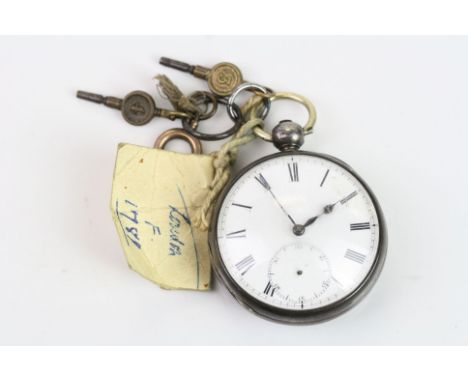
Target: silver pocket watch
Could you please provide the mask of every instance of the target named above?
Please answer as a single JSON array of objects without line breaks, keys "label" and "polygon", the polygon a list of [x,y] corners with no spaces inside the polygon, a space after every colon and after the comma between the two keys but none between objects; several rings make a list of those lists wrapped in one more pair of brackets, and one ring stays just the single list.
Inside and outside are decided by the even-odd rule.
[{"label": "silver pocket watch", "polygon": [[[375,196],[363,179],[347,164],[332,156],[299,150],[304,140],[304,129],[292,121],[282,121],[272,130],[271,140],[281,152],[266,156],[245,167],[223,190],[214,207],[209,236],[213,269],[234,297],[249,310],[265,318],[289,324],[309,324],[331,319],[343,313],[362,300],[376,282],[384,263],[387,245],[387,233],[383,213]],[[308,111],[316,116],[313,106]]]}]

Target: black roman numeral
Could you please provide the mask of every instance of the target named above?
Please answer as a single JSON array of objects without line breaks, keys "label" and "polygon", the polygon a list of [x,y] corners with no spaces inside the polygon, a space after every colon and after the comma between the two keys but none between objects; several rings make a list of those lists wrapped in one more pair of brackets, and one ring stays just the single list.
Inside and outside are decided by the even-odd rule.
[{"label": "black roman numeral", "polygon": [[265,179],[261,173],[257,176],[255,176],[255,178],[265,189],[269,191],[271,188],[269,184],[266,179]]},{"label": "black roman numeral", "polygon": [[299,181],[298,164],[298,163],[293,161],[292,163],[288,163],[288,168],[291,182],[297,182]]},{"label": "black roman numeral", "polygon": [[366,256],[360,253],[350,249],[347,249],[347,250],[344,257],[355,262],[360,263],[358,264],[363,264],[366,258]]},{"label": "black roman numeral", "polygon": [[301,305],[301,309],[304,309],[304,297],[300,297],[299,300],[299,301]]},{"label": "black roman numeral", "polygon": [[269,282],[268,282],[265,288],[263,293],[272,297],[277,289],[280,289],[276,286],[271,286],[273,285]]},{"label": "black roman numeral", "polygon": [[330,170],[328,168],[320,184],[320,187],[322,187],[328,175]]},{"label": "black roman numeral", "polygon": [[357,191],[353,191],[353,192],[344,198],[339,202],[342,204],[344,204],[353,198],[357,195]]},{"label": "black roman numeral", "polygon": [[365,230],[370,229],[370,223],[368,222],[364,222],[366,223],[356,223],[350,224],[350,230],[352,231],[361,230]]},{"label": "black roman numeral", "polygon": [[230,234],[226,234],[226,238],[242,238],[246,237],[246,229],[242,229],[244,230],[241,230],[229,233]]},{"label": "black roman numeral", "polygon": [[240,207],[248,209],[252,209],[252,206],[250,206],[238,203],[232,203],[233,207],[234,206]]},{"label": "black roman numeral", "polygon": [[241,275],[245,275],[250,268],[252,268],[255,263],[255,260],[252,255],[249,255],[243,259],[234,266],[238,269],[237,270],[241,272]]}]

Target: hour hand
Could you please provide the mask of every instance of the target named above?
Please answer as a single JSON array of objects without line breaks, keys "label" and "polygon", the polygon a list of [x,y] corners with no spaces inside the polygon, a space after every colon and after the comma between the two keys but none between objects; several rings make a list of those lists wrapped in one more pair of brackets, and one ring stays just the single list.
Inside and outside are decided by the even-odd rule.
[{"label": "hour hand", "polygon": [[357,195],[357,191],[354,191],[345,197],[333,203],[326,205],[321,213],[313,217],[308,219],[304,224],[294,224],[293,231],[295,235],[299,236],[305,233],[305,229],[308,225],[309,226],[315,222],[318,218],[324,214],[329,214],[333,211],[335,206],[339,203],[344,204]]},{"label": "hour hand", "polygon": [[303,224],[295,224],[293,228],[293,232],[296,236],[300,236],[304,234],[305,232],[305,228],[310,225],[314,223],[324,212],[320,214],[313,217],[309,219]]},{"label": "hour hand", "polygon": [[315,216],[310,218],[303,224],[295,224],[293,228],[293,233],[298,236],[299,236],[305,233],[305,228],[313,224],[318,218],[324,214],[328,214],[332,212],[335,206],[339,201],[332,204],[329,204],[324,207],[322,212],[319,214]]},{"label": "hour hand", "polygon": [[322,214],[320,214],[318,215],[313,217],[309,219],[305,222],[303,226],[306,227],[314,223]]},{"label": "hour hand", "polygon": [[353,191],[348,195],[343,198],[332,204],[330,204],[324,207],[324,211],[322,211],[326,214],[332,213],[335,206],[335,205],[339,203],[344,204],[350,200],[357,195],[357,191]]}]

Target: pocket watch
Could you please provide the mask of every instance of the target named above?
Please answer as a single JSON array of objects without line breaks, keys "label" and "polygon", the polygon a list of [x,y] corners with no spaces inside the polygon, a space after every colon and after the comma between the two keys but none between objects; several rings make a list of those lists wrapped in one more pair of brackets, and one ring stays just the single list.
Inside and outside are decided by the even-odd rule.
[{"label": "pocket watch", "polygon": [[387,234],[383,213],[375,196],[364,180],[346,163],[329,155],[299,150],[304,140],[303,128],[292,121],[283,121],[273,129],[273,143],[282,151],[259,159],[242,170],[225,188],[218,199],[213,212],[209,236],[213,269],[234,297],[249,310],[265,318],[285,323],[296,324],[315,323],[333,318],[345,312],[361,300],[376,282],[385,260],[387,241]]}]

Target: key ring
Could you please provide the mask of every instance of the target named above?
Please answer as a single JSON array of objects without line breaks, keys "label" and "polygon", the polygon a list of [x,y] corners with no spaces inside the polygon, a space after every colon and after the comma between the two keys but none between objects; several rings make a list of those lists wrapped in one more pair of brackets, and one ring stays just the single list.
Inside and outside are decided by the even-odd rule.
[{"label": "key ring", "polygon": [[154,148],[162,150],[169,141],[176,139],[180,139],[186,141],[190,146],[193,154],[202,154],[203,152],[201,142],[195,137],[188,133],[184,129],[178,128],[174,128],[165,131],[159,135],[154,144]]},{"label": "key ring", "polygon": [[[207,91],[195,91],[188,96],[189,100],[196,106],[198,107],[205,104],[205,110],[198,115],[197,114],[198,120],[206,120],[212,117],[216,114],[218,105],[218,100],[215,94]],[[211,108],[207,108],[209,104],[211,104]]]},{"label": "key ring", "polygon": [[[303,105],[306,109],[308,111],[309,117],[307,121],[303,127],[304,135],[312,133],[313,128],[316,121],[316,111],[314,106],[312,102],[307,98],[301,95],[295,93],[285,92],[277,92],[265,97],[271,102],[269,103],[279,100],[290,100],[295,101]],[[258,137],[266,141],[271,142],[272,140],[272,135],[268,132],[259,127],[257,127],[252,130]],[[252,104],[248,111],[249,116],[248,119],[256,118],[257,109],[255,104]],[[255,103],[257,104],[262,100],[260,99]]]},{"label": "key ring", "polygon": [[[210,134],[208,133],[203,133],[197,130],[199,120],[195,119],[186,118],[182,120],[182,125],[185,131],[189,134],[201,140],[212,141],[224,139],[236,133],[240,128],[244,122],[244,119],[241,112],[240,108],[234,104],[233,108],[237,114],[241,117],[235,120],[234,121],[234,125],[229,129],[223,132]],[[217,102],[223,103],[220,98]]]},{"label": "key ring", "polygon": [[257,84],[251,83],[243,83],[235,89],[236,90],[232,93],[227,102],[227,108],[228,114],[233,121],[237,121],[240,117],[240,113],[238,114],[239,106],[236,110],[234,106],[235,102],[236,97],[244,90],[256,90],[261,92],[266,96],[261,98],[264,103],[264,107],[260,115],[261,116],[255,116],[262,119],[265,119],[270,109],[271,105],[271,99],[267,96],[273,93],[271,89]]}]

